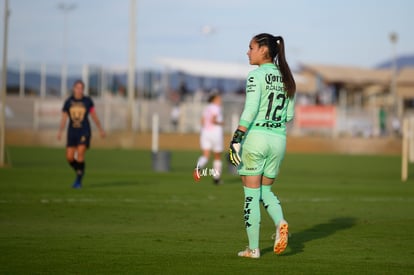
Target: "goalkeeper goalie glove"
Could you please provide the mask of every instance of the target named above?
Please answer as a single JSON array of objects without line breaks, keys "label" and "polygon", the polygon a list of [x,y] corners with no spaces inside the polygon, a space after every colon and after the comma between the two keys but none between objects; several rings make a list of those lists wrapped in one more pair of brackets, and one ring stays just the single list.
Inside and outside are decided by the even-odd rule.
[{"label": "goalkeeper goalie glove", "polygon": [[229,153],[230,162],[234,165],[237,166],[241,163],[241,158],[240,154],[241,148],[241,142],[245,134],[246,133],[238,129],[234,132],[233,138],[230,144]]}]

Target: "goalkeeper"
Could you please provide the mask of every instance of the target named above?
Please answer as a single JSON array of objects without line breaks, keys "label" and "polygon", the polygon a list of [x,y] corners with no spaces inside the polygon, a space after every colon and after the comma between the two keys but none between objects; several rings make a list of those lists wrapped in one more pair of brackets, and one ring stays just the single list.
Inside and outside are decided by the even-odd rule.
[{"label": "goalkeeper", "polygon": [[285,220],[280,202],[271,189],[273,183],[279,172],[280,167],[285,154],[286,144],[286,122],[292,120],[294,115],[294,99],[296,87],[294,79],[285,57],[284,41],[282,37],[263,33],[255,36],[251,40],[247,54],[251,65],[260,66],[249,73],[246,83],[246,96],[244,109],[230,145],[230,161],[238,167],[238,172],[241,177],[244,187],[245,200],[244,205],[244,220],[249,243],[246,249],[237,254],[242,257],[255,258],[260,258],[259,241],[260,215],[260,201],[264,207],[273,220],[276,227],[276,234],[274,246],[274,253],[281,254],[287,246],[288,240],[288,224]]}]

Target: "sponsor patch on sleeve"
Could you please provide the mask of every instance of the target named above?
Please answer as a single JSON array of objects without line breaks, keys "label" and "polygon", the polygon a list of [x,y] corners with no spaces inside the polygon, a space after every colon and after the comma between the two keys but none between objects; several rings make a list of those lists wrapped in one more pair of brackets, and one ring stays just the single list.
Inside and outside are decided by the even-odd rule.
[{"label": "sponsor patch on sleeve", "polygon": [[256,88],[256,85],[254,76],[249,76],[247,81],[246,88],[246,93],[253,92],[255,92]]}]

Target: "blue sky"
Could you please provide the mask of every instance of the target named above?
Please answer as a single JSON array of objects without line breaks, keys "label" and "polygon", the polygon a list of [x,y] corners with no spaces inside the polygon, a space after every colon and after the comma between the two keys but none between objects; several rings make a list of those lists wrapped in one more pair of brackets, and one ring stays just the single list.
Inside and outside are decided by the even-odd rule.
[{"label": "blue sky", "polygon": [[[414,54],[414,36],[411,29],[414,24],[414,18],[410,12],[414,11],[414,1],[406,0],[387,1],[383,0],[350,0],[346,1],[324,0],[307,1],[303,0],[210,0],[206,1],[188,0],[137,0],[137,67],[142,68],[159,67],[154,61],[157,56],[213,60],[243,63],[247,63],[246,53],[249,41],[254,34],[267,32],[285,37],[288,62],[295,66],[301,63],[317,63],[371,67],[391,57],[392,49],[389,39],[390,32],[395,31],[399,36],[397,47],[398,54]],[[56,8],[60,2],[75,3],[78,7],[68,15],[68,33],[67,54],[69,64],[92,64],[110,66],[128,66],[128,52],[129,0],[9,0],[11,11],[9,30],[9,61],[43,62],[49,64],[61,64],[63,57],[63,13]],[[213,32],[207,35],[202,33],[203,26],[212,26]],[[1,0],[0,13],[3,20],[4,0]],[[1,22],[1,36],[4,22]]]}]

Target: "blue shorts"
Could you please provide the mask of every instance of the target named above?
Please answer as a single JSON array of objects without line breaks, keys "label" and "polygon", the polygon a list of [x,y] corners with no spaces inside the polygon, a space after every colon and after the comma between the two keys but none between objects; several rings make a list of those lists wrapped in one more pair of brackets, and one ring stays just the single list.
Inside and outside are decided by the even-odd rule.
[{"label": "blue shorts", "polygon": [[91,136],[90,132],[78,131],[68,131],[67,140],[67,147],[76,147],[80,145],[85,145],[88,149],[90,146],[90,142]]}]

